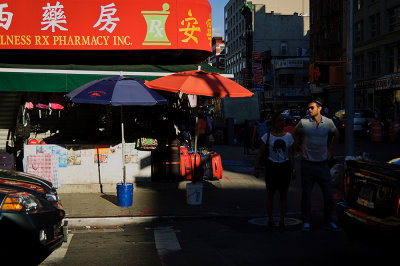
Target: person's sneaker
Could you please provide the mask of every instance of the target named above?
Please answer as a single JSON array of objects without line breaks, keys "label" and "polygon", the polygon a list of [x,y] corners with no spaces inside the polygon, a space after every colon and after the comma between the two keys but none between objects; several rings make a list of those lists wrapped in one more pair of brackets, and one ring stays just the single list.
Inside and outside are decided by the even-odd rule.
[{"label": "person's sneaker", "polygon": [[332,231],[336,231],[334,232],[341,231],[340,227],[334,222],[330,222],[326,227],[327,230]]},{"label": "person's sneaker", "polygon": [[311,231],[311,224],[308,222],[304,222],[302,227],[302,231],[307,232]]}]

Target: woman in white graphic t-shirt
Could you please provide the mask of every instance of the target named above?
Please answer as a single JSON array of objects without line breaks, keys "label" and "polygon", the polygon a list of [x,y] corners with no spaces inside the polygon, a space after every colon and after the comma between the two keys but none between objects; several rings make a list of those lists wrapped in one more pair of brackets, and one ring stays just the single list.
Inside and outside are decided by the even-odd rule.
[{"label": "woman in white graphic t-shirt", "polygon": [[[256,158],[256,166],[254,172],[254,176],[259,177],[261,167],[265,167],[265,180],[267,191],[267,199],[266,206],[269,219],[267,227],[267,231],[273,231],[274,227],[274,223],[272,215],[274,193],[279,190],[280,198],[280,211],[279,232],[285,232],[284,220],[286,212],[287,198],[287,194],[291,178],[295,177],[293,163],[292,148],[294,141],[292,135],[289,133],[284,131],[285,121],[280,113],[276,113],[272,116],[271,121],[273,128],[272,132],[266,134],[261,138],[262,142]],[[264,161],[263,161],[262,157],[266,157]]]}]

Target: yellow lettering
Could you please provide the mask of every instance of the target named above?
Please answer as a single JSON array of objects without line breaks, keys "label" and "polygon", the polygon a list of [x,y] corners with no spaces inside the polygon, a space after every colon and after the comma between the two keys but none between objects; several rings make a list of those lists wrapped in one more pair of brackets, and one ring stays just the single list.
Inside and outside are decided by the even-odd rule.
[{"label": "yellow lettering", "polygon": [[89,38],[91,37],[87,36],[85,37],[84,35],[82,38],[82,45],[89,45]]},{"label": "yellow lettering", "polygon": [[102,36],[97,36],[96,39],[96,45],[102,45],[102,44],[101,40]]},{"label": "yellow lettering", "polygon": [[18,46],[19,44],[20,46],[20,36],[19,35],[15,35],[14,38],[14,44]]},{"label": "yellow lettering", "polygon": [[42,36],[42,37],[44,40],[44,45],[50,45],[48,41],[48,38],[51,36]]},{"label": "yellow lettering", "polygon": [[103,36],[105,43],[105,45],[108,45],[108,42],[109,36]]},{"label": "yellow lettering", "polygon": [[67,45],[74,45],[73,39],[72,36],[69,36]]},{"label": "yellow lettering", "polygon": [[125,36],[124,39],[124,44],[127,45],[131,45],[133,44],[129,41],[128,41],[130,38],[130,36]]},{"label": "yellow lettering", "polygon": [[75,36],[75,45],[81,45],[80,42],[80,36]]},{"label": "yellow lettering", "polygon": [[29,35],[25,36],[27,35],[21,35],[20,38],[21,40],[20,45],[25,46],[23,45],[28,45],[28,41]]},{"label": "yellow lettering", "polygon": [[41,36],[39,36],[35,35],[35,45],[41,45]]},{"label": "yellow lettering", "polygon": [[118,40],[118,45],[123,45],[123,40],[121,36],[117,36]]},{"label": "yellow lettering", "polygon": [[66,45],[66,36],[60,36],[59,46],[60,45]]},{"label": "yellow lettering", "polygon": [[[53,36],[53,45],[57,45],[59,41],[60,37],[61,36]],[[36,35],[35,37],[37,37]]]},{"label": "yellow lettering", "polygon": [[92,36],[92,39],[90,45],[97,45],[96,41],[96,37],[94,36]]},{"label": "yellow lettering", "polygon": [[13,45],[14,43],[12,36],[8,35],[7,36],[7,44],[10,45],[10,44]]}]

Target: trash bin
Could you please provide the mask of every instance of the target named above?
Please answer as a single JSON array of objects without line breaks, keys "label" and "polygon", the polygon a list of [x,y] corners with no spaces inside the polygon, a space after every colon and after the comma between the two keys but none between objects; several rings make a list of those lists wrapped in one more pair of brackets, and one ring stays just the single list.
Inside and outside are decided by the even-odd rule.
[{"label": "trash bin", "polygon": [[126,183],[125,185],[122,183],[117,183],[117,192],[118,202],[118,206],[123,207],[127,207],[132,206],[133,196],[133,183]]}]

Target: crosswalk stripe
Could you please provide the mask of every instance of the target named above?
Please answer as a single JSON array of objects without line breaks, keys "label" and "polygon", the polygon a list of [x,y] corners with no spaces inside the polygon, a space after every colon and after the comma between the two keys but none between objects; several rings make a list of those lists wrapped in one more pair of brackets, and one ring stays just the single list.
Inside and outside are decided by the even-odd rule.
[{"label": "crosswalk stripe", "polygon": [[157,251],[160,256],[168,254],[170,252],[177,251],[181,250],[181,247],[174,231],[172,227],[171,226],[168,226],[164,227],[159,227],[155,228],[154,233],[155,242],[157,250]]}]

